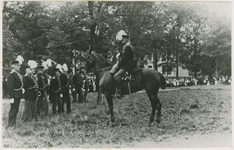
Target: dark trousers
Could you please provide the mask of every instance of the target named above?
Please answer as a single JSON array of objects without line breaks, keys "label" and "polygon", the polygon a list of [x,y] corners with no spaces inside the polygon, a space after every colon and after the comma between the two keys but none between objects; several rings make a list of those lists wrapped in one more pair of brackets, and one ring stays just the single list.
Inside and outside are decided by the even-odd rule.
[{"label": "dark trousers", "polygon": [[35,119],[35,100],[33,100],[25,99],[25,104],[23,113],[21,121],[22,120],[24,122],[28,121],[32,121],[33,119],[34,117]]},{"label": "dark trousers", "polygon": [[122,76],[123,78],[126,72],[127,71],[123,69],[119,69],[121,70],[118,70],[117,74],[116,72],[114,76],[115,81],[116,91],[117,96],[115,97],[121,98],[122,96],[121,82]]},{"label": "dark trousers", "polygon": [[45,94],[43,106],[43,111],[45,114],[46,117],[48,115],[49,107],[49,99],[47,94],[45,91]]},{"label": "dark trousers", "polygon": [[120,69],[116,74],[115,72],[114,78],[116,81],[120,81],[122,78],[122,76],[123,78],[126,72],[126,70],[122,69]]},{"label": "dark trousers", "polygon": [[77,93],[78,95],[78,102],[81,103],[84,101],[84,97],[83,93],[82,88],[76,88],[74,92],[73,93],[74,102],[77,102]]},{"label": "dark trousers", "polygon": [[54,115],[55,113],[56,115],[57,111],[56,107],[58,106],[58,113],[61,113],[62,109],[61,104],[60,93],[53,93],[52,104],[52,111]]},{"label": "dark trousers", "polygon": [[71,103],[69,93],[69,89],[62,89],[62,95],[63,93],[62,102],[62,112],[64,112],[64,106],[65,102],[67,106],[67,112],[70,113],[71,111],[71,105],[70,107]]},{"label": "dark trousers", "polygon": [[49,110],[48,106],[49,108],[48,101],[48,97],[46,92],[45,91],[41,91],[42,95],[38,98],[37,107],[37,112],[36,113],[41,116],[43,115],[47,116],[45,115],[48,115],[48,108]]},{"label": "dark trousers", "polygon": [[11,103],[9,114],[8,123],[8,127],[12,127],[16,125],[16,118],[18,113],[20,101],[20,99],[14,98],[14,103]]}]

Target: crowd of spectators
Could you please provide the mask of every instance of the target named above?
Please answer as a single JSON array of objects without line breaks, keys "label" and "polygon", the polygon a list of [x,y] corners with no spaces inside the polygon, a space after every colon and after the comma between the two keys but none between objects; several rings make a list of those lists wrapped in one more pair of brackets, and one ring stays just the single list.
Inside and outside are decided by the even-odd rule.
[{"label": "crowd of spectators", "polygon": [[166,79],[167,87],[180,86],[185,86],[202,85],[209,85],[226,84],[231,84],[231,77],[227,76],[225,76],[209,78],[205,76],[200,76],[196,78],[194,77],[165,77]]}]

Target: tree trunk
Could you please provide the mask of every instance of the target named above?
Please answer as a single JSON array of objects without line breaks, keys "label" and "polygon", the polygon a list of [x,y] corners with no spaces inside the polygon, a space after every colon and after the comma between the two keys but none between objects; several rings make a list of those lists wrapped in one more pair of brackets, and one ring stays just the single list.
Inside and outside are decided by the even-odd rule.
[{"label": "tree trunk", "polygon": [[155,53],[153,53],[154,62],[153,60],[154,65],[154,69],[157,70],[158,70],[157,67],[158,67],[157,64],[158,60],[157,59],[157,48]]},{"label": "tree trunk", "polygon": [[178,51],[178,46],[176,46],[176,76],[178,79],[179,68],[178,70],[179,66],[179,58],[178,54],[179,56]]},{"label": "tree trunk", "polygon": [[216,57],[216,65],[215,76],[218,77],[219,76],[218,71],[218,57]]},{"label": "tree trunk", "polygon": [[36,41],[33,41],[33,60],[37,59],[36,58],[36,53],[35,55],[36,51]]},{"label": "tree trunk", "polygon": [[197,78],[197,70],[195,69],[194,73],[194,77]]},{"label": "tree trunk", "polygon": [[[92,25],[90,27],[90,43],[91,49],[95,49],[96,43],[96,38],[95,29],[97,25],[97,23],[95,22],[92,22]],[[93,11],[94,5],[94,1],[88,1],[89,14],[92,20],[93,21],[94,21],[94,17],[93,15],[94,11],[93,13],[94,9]]]}]

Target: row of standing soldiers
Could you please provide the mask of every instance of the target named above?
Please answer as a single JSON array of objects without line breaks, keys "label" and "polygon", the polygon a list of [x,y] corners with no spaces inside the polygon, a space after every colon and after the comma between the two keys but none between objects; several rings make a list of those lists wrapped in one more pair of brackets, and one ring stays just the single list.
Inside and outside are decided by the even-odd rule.
[{"label": "row of standing soldiers", "polygon": [[83,94],[82,88],[83,84],[83,80],[78,70],[74,76],[71,71],[69,72],[62,69],[57,68],[53,68],[51,76],[49,75],[47,69],[40,65],[36,67],[27,67],[25,71],[26,72],[24,76],[19,75],[19,71],[20,65],[18,61],[13,61],[11,64],[12,71],[10,73],[7,79],[7,89],[11,104],[9,114],[8,123],[8,127],[16,126],[16,119],[19,109],[21,99],[25,99],[25,104],[23,113],[21,121],[24,122],[32,121],[33,119],[37,120],[42,117],[48,115],[49,109],[49,103],[52,103],[52,113],[55,114],[64,112],[64,106],[66,103],[66,112],[71,114],[71,101],[73,98],[73,102],[77,102],[77,93],[79,96],[78,102],[83,102],[85,98]]}]

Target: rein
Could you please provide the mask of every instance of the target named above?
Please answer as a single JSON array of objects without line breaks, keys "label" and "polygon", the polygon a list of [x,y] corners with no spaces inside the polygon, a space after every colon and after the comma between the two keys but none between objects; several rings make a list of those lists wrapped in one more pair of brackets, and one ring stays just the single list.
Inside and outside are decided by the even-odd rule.
[{"label": "rein", "polygon": [[112,67],[113,66],[108,66],[110,67],[106,67],[97,71],[94,72],[95,74],[106,70]]}]

